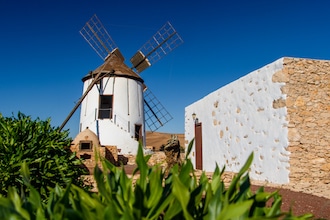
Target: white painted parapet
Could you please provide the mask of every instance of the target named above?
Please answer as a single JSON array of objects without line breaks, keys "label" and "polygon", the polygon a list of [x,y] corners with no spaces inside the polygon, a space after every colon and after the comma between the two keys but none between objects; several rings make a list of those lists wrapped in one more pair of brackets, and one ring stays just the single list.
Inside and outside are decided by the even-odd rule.
[{"label": "white painted parapet", "polygon": [[[203,165],[203,170],[213,172],[217,163],[221,167],[226,166],[226,171],[230,171],[237,172],[242,167],[250,153],[254,151],[254,159],[251,166],[250,175],[251,179],[283,184],[289,182],[289,157],[290,153],[287,150],[288,144],[288,132],[287,111],[286,107],[276,108],[272,107],[275,100],[286,100],[286,95],[281,92],[281,87],[286,83],[276,83],[272,82],[272,75],[283,68],[283,58],[280,59],[249,74],[217,90],[185,108],[185,138],[187,143],[194,138],[194,122],[191,114],[195,113],[198,121],[202,123]],[[194,147],[190,156],[195,166],[195,150]]]}]

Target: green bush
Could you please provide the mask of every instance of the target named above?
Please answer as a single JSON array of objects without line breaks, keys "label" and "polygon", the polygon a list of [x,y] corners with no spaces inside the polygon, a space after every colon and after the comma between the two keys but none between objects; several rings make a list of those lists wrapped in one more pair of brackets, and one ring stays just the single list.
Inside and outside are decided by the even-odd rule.
[{"label": "green bush", "polygon": [[57,129],[51,126],[50,119],[43,121],[39,119],[33,120],[28,116],[18,112],[17,117],[3,117],[0,113],[0,194],[7,195],[9,187],[14,187],[20,191],[26,191],[26,187],[20,174],[20,169],[23,162],[27,165],[31,173],[30,184],[45,197],[47,196],[48,187],[53,188],[57,185],[64,187],[71,182],[79,186],[83,186],[83,181],[79,178],[85,171],[78,165],[82,164],[69,149],[72,140],[68,136],[68,131],[61,132]]},{"label": "green bush", "polygon": [[[246,163],[232,181],[227,189],[220,177],[224,171],[216,168],[211,180],[209,180],[204,173],[199,179],[194,175],[194,171],[191,161],[187,159],[180,169],[176,166],[172,168],[168,178],[164,180],[164,173],[159,166],[148,167],[147,162],[150,156],[144,157],[141,145],[136,158],[137,168],[134,172],[139,172],[140,177],[134,183],[133,178],[128,177],[123,169],[116,167],[107,161],[103,160],[103,172],[99,167],[95,167],[95,172],[94,176],[97,183],[98,193],[89,193],[72,184],[64,189],[57,185],[52,189],[46,204],[41,202],[39,193],[30,184],[30,174],[26,163],[22,163],[21,172],[25,184],[30,190],[30,194],[20,197],[15,188],[10,187],[8,191],[8,198],[0,197],[0,219],[7,219],[213,219],[219,219],[223,220],[230,219],[309,219],[313,215],[307,215],[295,217],[291,212],[287,213],[281,212],[281,197],[277,191],[271,193],[265,192],[262,187],[254,194],[250,189],[250,180],[247,172],[253,159],[253,153],[248,159]],[[271,206],[266,206],[267,201],[272,201]],[[192,141],[188,148],[188,154],[192,146]]]}]

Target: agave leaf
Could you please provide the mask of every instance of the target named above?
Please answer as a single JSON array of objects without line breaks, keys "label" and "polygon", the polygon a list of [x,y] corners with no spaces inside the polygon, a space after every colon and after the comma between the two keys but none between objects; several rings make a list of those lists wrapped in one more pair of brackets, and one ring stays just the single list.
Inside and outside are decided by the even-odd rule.
[{"label": "agave leaf", "polygon": [[238,192],[235,196],[234,202],[244,201],[245,200],[249,198],[249,193],[251,184],[250,183],[250,179],[248,174],[247,174],[240,180],[238,184],[239,184],[239,188]]},{"label": "agave leaf", "polygon": [[227,203],[233,199],[236,195],[237,190],[238,188],[238,184],[242,175],[247,171],[252,163],[253,159],[253,152],[252,152],[243,166],[237,174],[233,179],[226,193],[226,198],[225,200]]},{"label": "agave leaf", "polygon": [[186,155],[185,159],[187,160],[192,150],[193,145],[194,141],[194,137],[189,143],[187,148]]},{"label": "agave leaf", "polygon": [[278,194],[278,190],[271,193],[267,192],[257,192],[255,196],[255,200],[258,202],[265,202],[269,200],[270,198],[274,197],[275,194]]},{"label": "agave leaf", "polygon": [[[95,219],[96,216],[101,216],[104,210],[104,203],[103,203],[96,198],[95,197],[91,197],[89,194],[79,187],[74,185],[72,185],[72,189],[75,193],[77,196],[78,201],[80,202],[85,219]],[[91,218],[88,218],[88,215],[93,212],[89,211],[92,210],[95,212],[95,216],[91,216]]]},{"label": "agave leaf", "polygon": [[102,195],[108,202],[111,199],[107,190],[104,179],[104,175],[101,169],[97,166],[95,166],[94,169],[94,178],[97,184],[98,191],[99,195]]},{"label": "agave leaf", "polygon": [[10,199],[14,206],[15,210],[20,216],[21,218],[26,219],[30,219],[30,216],[28,212],[22,207],[22,203],[21,199],[18,194],[14,187],[9,187],[8,192],[8,198]]},{"label": "agave leaf", "polygon": [[113,164],[109,161],[103,158],[102,159],[102,167],[104,170],[104,172],[109,171],[115,173],[118,171],[118,168]]},{"label": "agave leaf", "polygon": [[212,176],[211,184],[211,188],[214,193],[219,187],[222,187],[223,183],[222,178],[221,180],[221,175],[222,175],[225,169],[225,166],[220,172],[219,166],[218,168],[218,164],[216,164],[216,167]]},{"label": "agave leaf", "polygon": [[[58,220],[63,219],[83,219],[83,215],[82,217],[81,214],[76,210],[71,209],[67,208],[65,210],[65,216],[60,216],[57,218]],[[39,220],[38,216],[36,219]],[[40,220],[42,219],[44,218],[40,218]]]},{"label": "agave leaf", "polygon": [[[203,200],[205,185],[205,181],[204,183],[199,185],[199,186],[192,190],[190,194],[190,198],[189,202],[187,206],[187,210],[193,215],[194,214],[198,216],[199,217],[201,217],[203,212],[199,210],[202,209],[201,205],[203,204]],[[207,182],[206,183],[207,185]]]},{"label": "agave leaf", "polygon": [[210,198],[207,198],[208,204],[208,205],[205,209],[204,212],[206,212],[206,208],[207,208],[207,214],[205,217],[206,220],[213,220],[217,218],[221,212],[223,208],[224,204],[223,199],[222,193],[223,195],[223,190],[220,186],[213,194],[211,190],[209,190],[207,196],[210,196]]},{"label": "agave leaf", "polygon": [[39,213],[40,216],[43,212],[42,206],[43,206],[41,198],[39,193],[34,187],[30,186],[29,188],[30,192],[28,199],[28,201],[32,204],[33,208],[37,209]]},{"label": "agave leaf", "polygon": [[[182,207],[180,204],[180,202],[176,199],[174,199],[174,201],[173,199],[169,205],[168,209],[166,209],[164,217],[164,220],[171,220],[175,218],[176,216],[177,218],[175,219],[179,219],[178,216],[179,214],[183,212]],[[180,219],[184,219],[183,216],[179,216],[183,218]]]},{"label": "agave leaf", "polygon": [[241,169],[240,168],[239,174],[240,176],[244,174],[244,173],[248,171],[253,161],[254,155],[253,151],[249,156],[247,160]]},{"label": "agave leaf", "polygon": [[264,186],[259,187],[256,191],[256,194],[262,192],[264,192]]},{"label": "agave leaf", "polygon": [[180,172],[179,172],[177,164],[174,169],[178,172],[180,181],[186,186],[188,186],[190,188],[196,187],[197,184],[191,176],[194,172],[194,169],[192,164],[190,160],[186,161],[181,168]]},{"label": "agave leaf", "polygon": [[140,186],[144,193],[145,192],[147,185],[147,177],[148,169],[149,169],[146,161],[144,157],[143,152],[142,146],[143,145],[139,144],[138,150],[136,158],[136,161],[137,167],[140,172],[140,177],[137,181],[136,183],[140,185]]},{"label": "agave leaf", "polygon": [[162,182],[163,178],[162,172],[161,168],[157,166],[157,167],[154,168],[150,174],[149,178],[150,180],[150,189],[151,193],[146,205],[149,208],[153,207],[156,203],[157,205],[162,196],[163,190]]},{"label": "agave leaf", "polygon": [[173,187],[172,191],[174,195],[179,202],[181,206],[182,210],[184,214],[185,219],[193,219],[188,210],[187,211],[187,206],[190,199],[190,193],[186,187],[180,180],[177,175],[173,175]]},{"label": "agave leaf", "polygon": [[281,214],[281,207],[282,201],[282,197],[277,194],[276,195],[275,197],[274,195],[274,201],[271,207],[266,215],[268,217],[273,217],[275,215]]},{"label": "agave leaf", "polygon": [[145,203],[146,198],[144,197],[146,196],[143,191],[143,189],[139,186],[141,185],[136,185],[134,190],[134,194],[135,200],[133,205],[134,209],[134,215],[139,219],[140,219],[145,208],[146,208],[144,203]]},{"label": "agave leaf", "polygon": [[120,184],[122,196],[124,201],[126,201],[126,205],[132,207],[133,199],[131,199],[132,195],[132,179],[129,179],[126,174],[124,167],[123,166],[120,172],[119,182]]},{"label": "agave leaf", "polygon": [[104,209],[104,216],[103,214],[104,218],[102,219],[120,219],[121,215],[122,216],[121,212],[119,212],[116,206],[111,204],[107,204],[109,205]]},{"label": "agave leaf", "polygon": [[243,215],[246,214],[247,214],[250,208],[253,203],[253,200],[247,200],[247,201],[235,203],[233,203],[229,205],[224,208],[219,216],[217,216],[217,218],[218,220],[235,219],[242,217],[247,217]]},{"label": "agave leaf", "polygon": [[[162,198],[160,199],[158,204],[154,206],[150,209],[148,214],[146,217],[146,219],[159,219],[159,217],[165,210],[166,216],[168,216],[168,219],[171,219],[170,212],[171,214],[171,210],[166,210],[168,209],[166,208],[175,201],[176,201],[174,195],[172,194],[165,194],[165,196],[163,192]],[[175,207],[178,208],[180,211],[180,206]]]}]

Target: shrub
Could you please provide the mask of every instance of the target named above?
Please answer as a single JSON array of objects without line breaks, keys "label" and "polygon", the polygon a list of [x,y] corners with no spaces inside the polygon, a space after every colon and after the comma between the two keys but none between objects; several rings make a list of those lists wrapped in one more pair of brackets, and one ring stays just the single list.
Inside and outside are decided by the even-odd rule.
[{"label": "shrub", "polygon": [[49,187],[54,188],[56,184],[64,187],[71,182],[79,186],[83,186],[83,181],[79,178],[84,173],[83,169],[78,166],[82,163],[68,150],[72,140],[68,136],[68,131],[61,131],[51,126],[50,119],[43,121],[38,118],[34,121],[30,117],[18,112],[17,117],[3,117],[0,113],[0,194],[7,195],[9,186],[16,187],[19,191],[26,190],[20,173],[20,169],[23,162],[26,163],[31,173],[31,177],[30,181],[31,185],[43,195],[46,196]]},{"label": "shrub", "polygon": [[[277,191],[271,193],[265,192],[262,187],[254,194],[250,189],[250,183],[247,171],[253,159],[253,153],[248,159],[246,163],[232,181],[227,189],[220,177],[224,171],[216,168],[211,180],[204,174],[197,180],[191,161],[188,158],[179,170],[177,166],[173,167],[168,178],[164,180],[164,173],[159,166],[148,167],[147,162],[151,155],[144,157],[142,148],[140,145],[136,161],[138,167],[135,172],[139,171],[140,176],[133,185],[133,178],[129,178],[123,169],[116,167],[103,159],[103,172],[99,167],[95,167],[94,175],[98,189],[98,193],[89,193],[72,184],[65,189],[57,186],[51,191],[47,204],[42,204],[38,193],[29,182],[29,170],[24,162],[21,170],[24,182],[30,189],[30,195],[20,198],[15,189],[9,188],[8,198],[0,198],[0,218],[13,219],[93,219],[217,219],[223,220],[230,219],[310,219],[311,215],[295,217],[291,212],[285,213],[281,211],[281,197]],[[270,200],[274,200],[268,208],[266,204]],[[192,141],[187,151],[191,151]]]}]

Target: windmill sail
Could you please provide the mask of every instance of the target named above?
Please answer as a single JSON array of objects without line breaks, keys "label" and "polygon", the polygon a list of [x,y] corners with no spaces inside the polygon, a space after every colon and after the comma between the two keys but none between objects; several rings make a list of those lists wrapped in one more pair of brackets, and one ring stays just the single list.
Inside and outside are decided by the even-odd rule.
[{"label": "windmill sail", "polygon": [[94,15],[85,25],[80,31],[80,33],[89,44],[102,59],[105,60],[108,55],[117,47],[115,43],[102,24],[96,15]]},{"label": "windmill sail", "polygon": [[103,66],[101,70],[99,72],[94,78],[92,82],[88,87],[82,96],[78,101],[72,110],[66,118],[59,128],[59,130],[62,130],[66,124],[70,119],[75,112],[83,101],[84,99],[91,90],[96,83],[106,75],[103,75],[102,77],[102,72],[105,66]]},{"label": "windmill sail", "polygon": [[146,42],[130,60],[134,68],[140,73],[147,68],[165,56],[169,53],[174,49],[183,43],[183,41],[171,24],[168,21],[150,40]]},{"label": "windmill sail", "polygon": [[[159,60],[181,44],[184,42],[169,22],[167,22],[152,38],[143,45],[140,49],[131,59],[133,66],[130,70],[127,66],[127,70],[134,72],[138,78],[139,76],[133,71],[133,67],[140,73],[147,68]],[[80,33],[88,43],[103,60],[105,63],[110,62],[112,56],[119,58],[119,62],[124,62],[124,58],[113,40],[96,15],[93,16],[80,31]],[[154,131],[165,124],[172,119],[172,117],[151,92],[147,89],[144,93],[145,124],[148,126],[151,131]],[[106,76],[103,71],[103,68],[107,65],[103,65],[96,75],[79,101],[67,117],[60,127],[60,131],[72,116],[94,85],[99,82],[102,78]],[[114,73],[114,69],[110,70]]]},{"label": "windmill sail", "polygon": [[172,117],[163,106],[159,101],[149,89],[146,89],[144,93],[144,103],[145,119],[145,123],[146,123],[148,127],[152,132],[155,131],[172,119]]},{"label": "windmill sail", "polygon": [[[118,49],[115,43],[102,24],[96,15],[93,15],[91,19],[87,21],[84,27],[79,31],[80,33],[88,43],[104,61],[109,55],[114,54],[118,57],[124,62],[124,58]],[[94,78],[92,82],[87,89],[83,95],[76,104],[59,128],[61,131],[83,101],[89,92],[97,82],[105,76],[104,74],[102,77],[102,72],[105,65],[104,65],[97,75]]]}]

